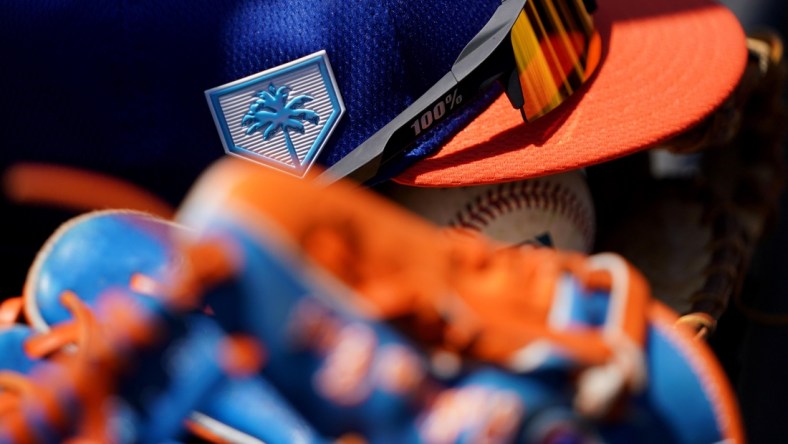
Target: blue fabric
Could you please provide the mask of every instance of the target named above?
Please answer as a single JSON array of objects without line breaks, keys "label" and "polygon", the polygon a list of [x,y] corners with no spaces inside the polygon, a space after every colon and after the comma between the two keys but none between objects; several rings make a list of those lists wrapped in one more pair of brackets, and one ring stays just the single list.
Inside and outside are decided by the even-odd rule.
[{"label": "blue fabric", "polygon": [[[172,246],[173,238],[177,233],[173,226],[153,218],[133,213],[97,213],[74,220],[50,240],[47,249],[39,256],[35,273],[31,274],[28,279],[29,297],[33,298],[42,322],[50,326],[72,318],[72,313],[59,301],[64,290],[73,291],[83,302],[93,306],[101,295],[110,288],[126,288],[134,275],[140,273],[154,280],[160,280],[172,266],[182,259]],[[139,300],[146,303],[153,303],[153,298],[143,297]]]},{"label": "blue fabric", "polygon": [[[0,167],[19,160],[47,161],[79,166],[124,175],[146,182],[157,182],[147,176],[165,174],[184,178],[182,187],[191,182],[209,163],[224,154],[202,91],[321,50],[327,50],[348,111],[317,163],[332,165],[387,123],[445,74],[466,43],[486,24],[500,0],[411,2],[406,0],[202,0],[180,1],[36,0],[0,3],[0,54],[4,66],[0,73],[2,116],[0,120]],[[472,118],[485,103],[480,103],[442,126],[439,132],[415,146],[407,163],[433,152],[450,135]]]},{"label": "blue fabric", "polygon": [[[184,418],[193,409],[223,424],[270,443],[299,442],[323,442],[259,375],[236,379],[226,374],[220,358],[225,332],[209,317],[198,314],[173,316],[157,296],[128,293],[138,307],[146,307],[161,341],[142,350],[133,350],[135,366],[118,387],[118,393],[125,403],[119,403],[112,412],[113,416],[123,416],[127,426],[123,431],[137,436],[136,442],[160,442],[179,433]],[[65,226],[40,260],[38,273],[33,275],[30,287],[43,321],[49,327],[71,319],[71,315],[60,302],[59,297],[65,289],[71,290],[99,317],[103,316],[100,304],[108,289],[127,290],[132,275],[139,272],[166,285],[169,268],[183,260],[175,251],[174,238],[183,234],[177,226],[136,213],[108,212],[75,219]],[[33,331],[22,324],[0,330],[0,370],[28,371],[37,363],[23,352],[22,343]]]},{"label": "blue fabric", "polygon": [[37,362],[24,351],[24,343],[27,339],[35,334],[32,328],[26,325],[14,324],[14,325],[0,327],[0,370],[8,370],[23,374],[29,372]]},{"label": "blue fabric", "polygon": [[[416,358],[421,356],[414,346],[389,325],[361,317],[353,310],[335,302],[343,299],[331,285],[321,287],[309,268],[298,262],[293,262],[274,245],[244,228],[244,224],[231,210],[202,214],[187,222],[206,227],[204,236],[233,239],[244,265],[230,285],[213,289],[206,294],[206,302],[213,310],[215,318],[227,331],[238,330],[249,334],[265,345],[268,359],[262,373],[318,432],[326,436],[340,436],[346,433],[359,432],[370,442],[403,442],[392,438],[411,421],[418,409],[411,392],[398,393],[388,389],[373,369],[382,363],[383,351],[400,349]],[[358,382],[347,375],[337,382],[353,381],[361,389],[359,398],[351,402],[338,402],[320,389],[319,379],[329,366],[333,353],[339,353],[336,345],[328,341],[320,346],[309,341],[310,336],[299,321],[305,307],[311,307],[320,316],[330,334],[348,334],[350,329],[362,329],[374,343],[369,370],[356,375]]]}]

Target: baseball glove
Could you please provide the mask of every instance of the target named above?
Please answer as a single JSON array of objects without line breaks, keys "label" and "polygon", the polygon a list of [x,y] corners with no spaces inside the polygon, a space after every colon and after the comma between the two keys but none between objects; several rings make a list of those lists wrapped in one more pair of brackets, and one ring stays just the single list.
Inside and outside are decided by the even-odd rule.
[{"label": "baseball glove", "polygon": [[[600,219],[599,249],[618,252],[626,257],[646,275],[653,288],[654,295],[684,315],[678,322],[693,329],[702,337],[710,333],[732,299],[737,300],[750,260],[758,241],[774,222],[779,197],[783,187],[785,166],[782,149],[785,118],[782,90],[786,71],[782,55],[782,43],[775,33],[764,32],[748,37],[749,61],[737,89],[719,109],[699,125],[638,158],[603,167],[603,175],[597,171],[594,192]],[[626,190],[617,189],[622,180],[639,185]]]}]

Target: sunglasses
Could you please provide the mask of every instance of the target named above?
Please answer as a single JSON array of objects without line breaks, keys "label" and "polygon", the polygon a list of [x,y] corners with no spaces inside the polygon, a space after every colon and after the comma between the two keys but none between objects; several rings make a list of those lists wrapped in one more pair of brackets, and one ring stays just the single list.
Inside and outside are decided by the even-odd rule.
[{"label": "sunglasses", "polygon": [[513,107],[519,110],[525,122],[530,122],[543,116],[559,106],[591,76],[598,64],[601,53],[601,42],[590,15],[596,8],[595,0],[504,0],[485,27],[466,45],[448,73],[398,116],[322,174],[320,180],[331,182],[346,177],[361,183],[374,179],[384,165],[402,158],[409,147],[475,96],[497,82],[501,83]]}]

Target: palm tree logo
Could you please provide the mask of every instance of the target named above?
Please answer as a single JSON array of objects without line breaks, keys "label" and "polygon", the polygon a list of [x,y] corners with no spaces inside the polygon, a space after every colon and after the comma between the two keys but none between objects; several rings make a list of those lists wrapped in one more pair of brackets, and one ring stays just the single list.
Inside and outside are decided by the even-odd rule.
[{"label": "palm tree logo", "polygon": [[290,90],[288,86],[275,87],[271,82],[267,90],[262,90],[254,95],[258,98],[250,106],[249,110],[244,116],[241,123],[242,127],[248,127],[245,134],[250,135],[257,131],[261,131],[264,140],[268,140],[282,130],[293,165],[301,165],[288,131],[295,131],[301,134],[305,134],[304,120],[316,125],[319,123],[319,115],[312,110],[300,108],[305,104],[314,99],[307,95],[300,95],[292,99],[288,100]]}]

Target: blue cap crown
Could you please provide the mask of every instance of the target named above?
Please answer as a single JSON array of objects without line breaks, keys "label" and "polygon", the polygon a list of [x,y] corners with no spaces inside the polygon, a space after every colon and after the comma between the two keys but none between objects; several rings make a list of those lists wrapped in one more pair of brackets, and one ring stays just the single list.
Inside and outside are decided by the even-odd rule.
[{"label": "blue cap crown", "polygon": [[[317,162],[328,166],[336,162],[397,115],[447,72],[462,49],[492,16],[500,0],[473,1],[441,0],[426,2],[365,0],[167,1],[113,2],[95,0],[6,2],[0,9],[0,51],[6,66],[0,73],[4,114],[1,124],[4,146],[0,166],[19,159],[57,162],[142,177],[149,173],[174,170],[189,183],[206,166],[223,153],[202,91],[283,64],[320,50],[327,51],[347,110]],[[414,148],[417,157],[433,150],[449,134],[473,117],[479,108],[471,106]]]}]

